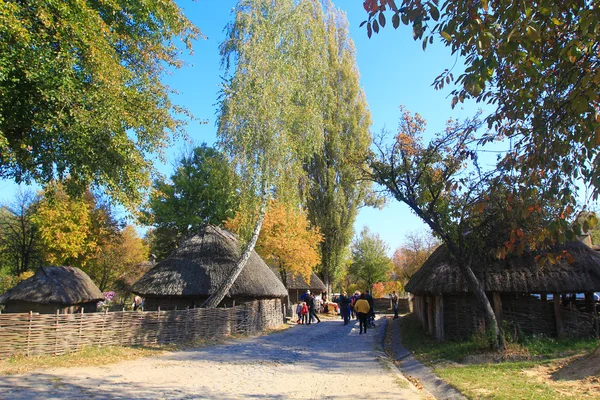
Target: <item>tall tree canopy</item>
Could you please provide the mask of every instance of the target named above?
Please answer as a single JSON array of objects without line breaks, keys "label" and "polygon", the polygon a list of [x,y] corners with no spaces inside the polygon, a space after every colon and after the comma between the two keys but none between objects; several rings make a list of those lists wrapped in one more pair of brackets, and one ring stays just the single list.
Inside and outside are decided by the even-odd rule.
[{"label": "tall tree canopy", "polygon": [[401,23],[412,26],[414,40],[423,40],[423,48],[437,38],[465,61],[465,72],[455,78],[452,70],[447,69],[434,81],[437,89],[453,82],[457,86],[452,92],[452,105],[470,98],[490,104],[493,110],[487,118],[488,126],[494,130],[485,140],[508,137],[514,138],[513,149],[501,163],[502,168],[518,172],[526,190],[529,185],[544,180],[537,194],[539,200],[550,200],[559,197],[572,205],[579,177],[592,186],[595,199],[600,193],[600,25],[600,9],[595,2],[582,0],[521,2],[504,0],[466,1],[448,1],[438,8],[438,1],[424,2],[417,0],[366,0],[363,5],[368,13],[367,31],[369,36],[380,29],[391,15],[392,26],[398,27]]},{"label": "tall tree canopy", "polygon": [[191,41],[200,34],[172,0],[154,0],[135,2],[125,0],[76,2],[59,0],[33,0],[24,2],[8,0],[0,0],[0,131],[0,177],[28,183],[33,180],[43,184],[69,176],[69,187],[83,192],[92,184],[105,190],[115,200],[132,207],[141,201],[140,188],[150,186],[149,173],[153,167],[147,153],[162,150],[169,142],[170,132],[179,132],[183,122],[168,96],[170,90],[159,81],[166,67],[180,67],[178,41],[182,40],[191,51]]},{"label": "tall tree canopy", "polygon": [[359,278],[366,284],[368,289],[371,290],[373,285],[378,282],[387,281],[392,270],[392,261],[387,254],[389,247],[377,234],[370,232],[368,228],[364,227],[359,236],[354,242],[352,248],[352,262],[349,268],[349,273]]},{"label": "tall tree canopy", "polygon": [[234,216],[238,202],[236,175],[229,165],[225,156],[216,150],[204,144],[199,147],[194,148],[190,154],[182,157],[177,164],[175,173],[171,175],[170,182],[163,179],[155,180],[152,193],[143,213],[143,222],[154,226],[151,252],[160,260],[165,257],[180,244],[182,239],[191,234],[199,232],[200,228],[206,224],[222,225],[223,221]]},{"label": "tall tree canopy", "polygon": [[304,175],[302,162],[322,148],[322,135],[323,117],[321,113],[325,56],[324,27],[321,4],[315,0],[240,0],[234,11],[234,21],[227,26],[227,37],[221,46],[222,61],[226,69],[226,76],[221,95],[218,122],[219,143],[228,155],[241,179],[242,194],[245,200],[252,200],[245,210],[260,210],[256,218],[252,235],[237,266],[221,287],[206,301],[205,306],[216,306],[223,298],[243,268],[258,238],[264,216],[267,200],[274,197],[287,203],[297,202],[299,181]]},{"label": "tall tree canopy", "polygon": [[322,261],[320,272],[327,287],[339,278],[342,272],[347,249],[353,236],[353,225],[360,207],[371,197],[371,183],[361,179],[364,162],[371,143],[369,128],[371,122],[370,115],[364,93],[360,86],[358,69],[356,65],[354,44],[349,35],[346,17],[328,2],[326,12],[326,26],[325,35],[327,58],[322,112],[324,144],[322,152],[315,153],[304,165],[308,176],[306,191],[308,213],[311,222],[320,228],[324,239],[321,245],[321,257]]}]

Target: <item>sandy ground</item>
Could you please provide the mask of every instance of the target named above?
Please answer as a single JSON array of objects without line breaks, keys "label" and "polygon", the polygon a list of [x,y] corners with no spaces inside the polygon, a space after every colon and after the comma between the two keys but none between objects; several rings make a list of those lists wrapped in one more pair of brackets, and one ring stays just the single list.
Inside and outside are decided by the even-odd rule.
[{"label": "sandy ground", "polygon": [[368,334],[359,335],[356,321],[345,327],[340,319],[335,319],[308,326],[296,326],[284,331],[265,336],[232,341],[225,344],[197,349],[167,353],[156,357],[139,359],[103,367],[69,368],[48,369],[26,374],[0,377],[0,399],[112,399],[116,398],[139,399],[246,399],[259,398],[282,399],[414,399],[420,397],[413,389],[402,384],[392,370],[378,359],[379,355],[374,349],[375,330],[370,330]]}]

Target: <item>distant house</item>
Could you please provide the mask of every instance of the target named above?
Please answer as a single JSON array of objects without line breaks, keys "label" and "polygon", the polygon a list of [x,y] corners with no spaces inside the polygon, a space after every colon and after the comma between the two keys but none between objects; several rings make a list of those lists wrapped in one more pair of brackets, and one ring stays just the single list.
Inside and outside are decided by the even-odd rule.
[{"label": "distant house", "polygon": [[21,282],[16,286],[0,296],[0,304],[5,305],[3,313],[26,313],[30,311],[40,313],[55,313],[58,309],[59,313],[72,313],[81,311],[82,309],[86,312],[95,312],[98,302],[104,299],[103,294],[86,273],[75,267],[59,266],[40,267],[33,276]]},{"label": "distant house", "polygon": [[[168,309],[179,309],[199,307],[207,298],[219,288],[228,274],[235,266],[241,254],[240,242],[234,234],[219,227],[208,225],[203,232],[188,239],[174,252],[147,272],[140,280],[133,285],[133,292],[145,298],[145,310]],[[219,306],[229,307],[258,300],[278,309],[282,314],[281,299],[287,296],[287,291],[279,279],[260,257],[257,253],[253,251],[245,267]]]},{"label": "distant house", "polygon": [[[297,303],[301,301],[302,295],[306,293],[309,289],[313,295],[319,296],[327,290],[326,286],[315,273],[311,273],[310,282],[307,282],[303,275],[287,273],[287,277],[284,284],[287,288],[289,296],[290,303]],[[280,272],[275,268],[273,268],[274,273],[280,278]]]},{"label": "distant house", "polygon": [[[573,258],[570,263],[564,258],[553,264],[539,265],[534,258],[540,253],[529,253],[520,257],[514,256],[503,260],[484,258],[472,262],[472,270],[484,287],[498,320],[504,321],[516,331],[534,334],[587,336],[594,334],[594,292],[600,291],[600,253],[580,242],[570,242],[557,248],[556,252],[567,251]],[[458,337],[468,337],[485,326],[483,309],[469,290],[467,282],[459,268],[451,259],[448,249],[441,245],[414,275],[404,289],[414,295],[413,311],[424,328],[439,339]],[[570,297],[577,293],[583,294],[584,302],[582,310],[567,304]]]}]

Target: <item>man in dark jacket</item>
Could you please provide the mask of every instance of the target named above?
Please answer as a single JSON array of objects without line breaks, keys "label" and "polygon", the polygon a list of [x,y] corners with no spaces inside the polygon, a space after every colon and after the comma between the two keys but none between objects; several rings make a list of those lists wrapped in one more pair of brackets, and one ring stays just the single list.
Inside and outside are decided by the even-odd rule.
[{"label": "man in dark jacket", "polygon": [[369,290],[365,290],[365,300],[367,300],[369,304],[370,308],[367,318],[367,325],[369,325],[369,327],[375,327],[374,320],[375,315],[374,310],[374,300],[372,296],[369,292]]},{"label": "man in dark jacket", "polygon": [[317,324],[321,322],[316,312],[318,299],[309,292],[311,291],[307,291],[307,295],[305,299],[305,301],[307,304],[309,308],[308,325],[312,324],[313,317],[317,320]]}]

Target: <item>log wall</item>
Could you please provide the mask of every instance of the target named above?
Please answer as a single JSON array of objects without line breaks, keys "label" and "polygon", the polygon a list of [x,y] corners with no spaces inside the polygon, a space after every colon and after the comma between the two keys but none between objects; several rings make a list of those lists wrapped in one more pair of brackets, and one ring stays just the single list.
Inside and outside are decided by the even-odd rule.
[{"label": "log wall", "polygon": [[0,359],[19,354],[28,356],[46,354],[58,355],[78,351],[87,346],[107,346],[118,345],[122,346],[182,343],[199,339],[238,334],[256,333],[269,328],[280,326],[283,322],[282,308],[280,299],[257,300],[234,308],[195,309],[164,311],[129,311],[94,313],[62,314],[0,314]]},{"label": "log wall", "polygon": [[[549,336],[557,336],[557,331],[554,307],[552,301],[544,301],[528,295],[505,294],[501,296],[501,306],[499,310],[502,316],[504,329],[513,329],[515,334],[541,334]],[[484,312],[474,296],[444,296],[444,329],[446,338],[467,338],[474,334],[485,330]],[[577,311],[559,305],[561,313],[563,317],[564,333],[570,336],[585,337],[595,335],[595,322],[592,314]]]}]

